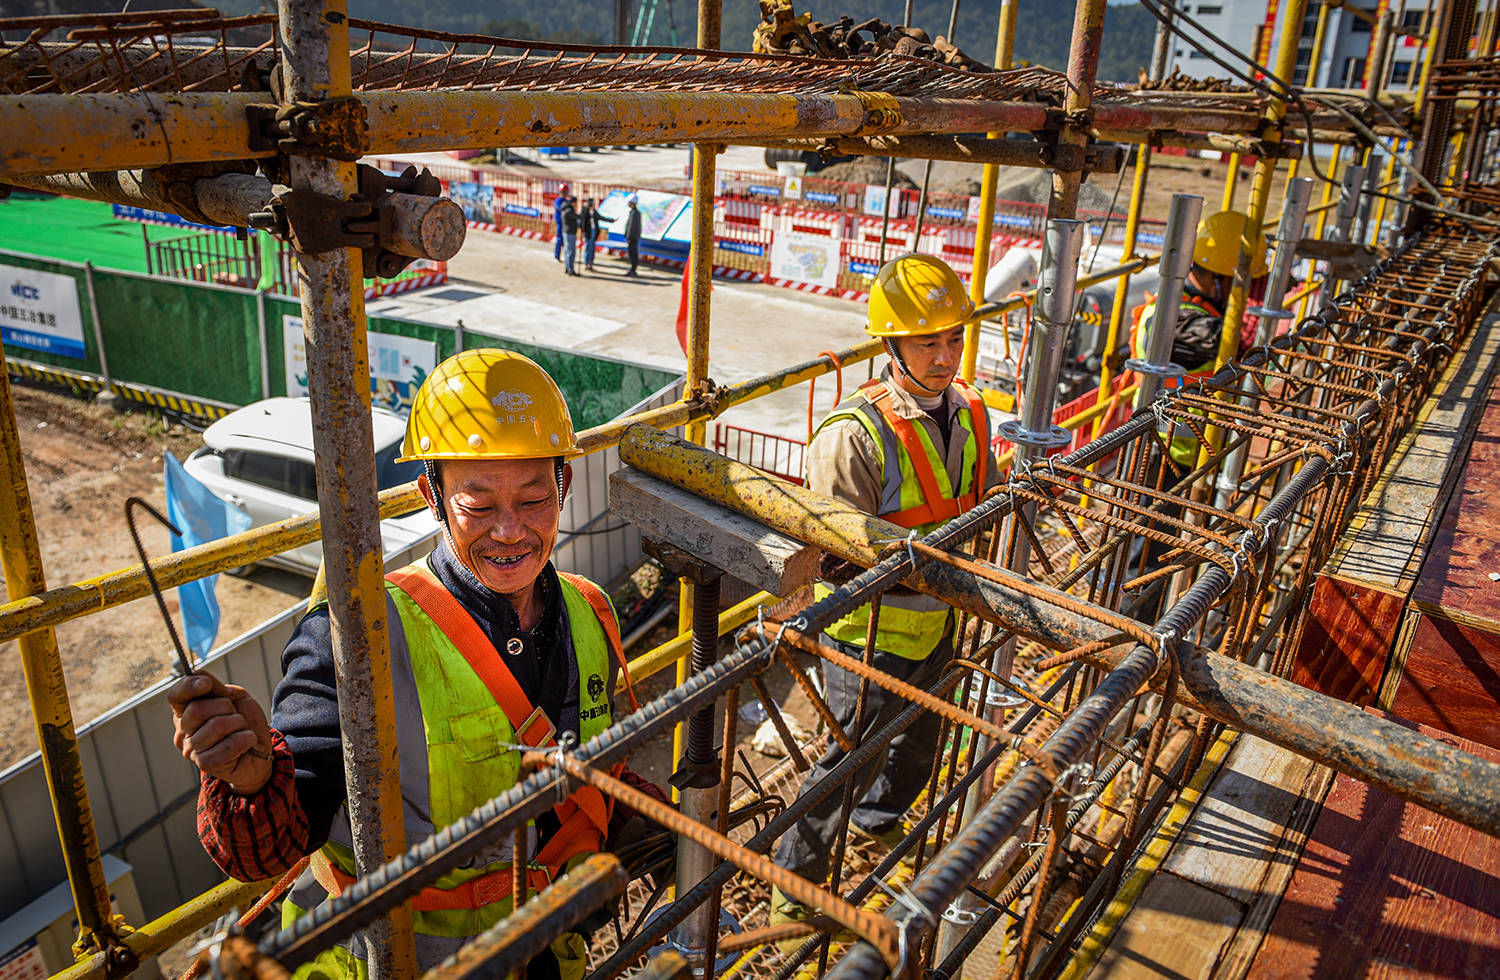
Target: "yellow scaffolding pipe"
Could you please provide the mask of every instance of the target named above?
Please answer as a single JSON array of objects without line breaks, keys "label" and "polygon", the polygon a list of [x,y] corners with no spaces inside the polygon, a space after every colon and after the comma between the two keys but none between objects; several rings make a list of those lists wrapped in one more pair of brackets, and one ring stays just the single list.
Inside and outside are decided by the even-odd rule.
[{"label": "yellow scaffolding pipe", "polygon": [[1238,152],[1230,154],[1228,170],[1225,181],[1220,210],[1224,211],[1233,210],[1236,195],[1241,156]]},{"label": "yellow scaffolding pipe", "polygon": [[[970,289],[971,298],[976,307],[984,303],[998,184],[999,167],[994,164],[985,164],[982,170],[980,204]],[[1002,0],[996,40],[995,65],[996,69],[1008,69],[1011,63],[1018,0]],[[978,320],[966,324],[964,350],[959,374],[966,382],[973,382],[977,368],[977,358],[981,327]],[[993,140],[1000,134],[989,132],[986,137]]]},{"label": "yellow scaffolding pipe", "polygon": [[[79,956],[106,949],[118,942],[111,910],[111,901],[84,777],[56,635],[50,627],[19,636],[18,647],[42,760],[42,767],[51,801],[79,929],[73,952]],[[45,577],[16,421],[4,348],[0,344],[0,558],[7,595],[19,600],[46,592]]]},{"label": "yellow scaffolding pipe", "polygon": [[[1276,159],[1262,156],[1254,168],[1250,195],[1246,211],[1247,219],[1234,281],[1226,306],[1218,353],[1214,363],[1214,371],[1219,370],[1238,354],[1241,328],[1246,307],[1251,265],[1250,248],[1263,224],[1276,167]],[[1291,0],[1284,9],[1281,33],[1273,73],[1280,79],[1289,80],[1295,68],[1299,31],[1291,28],[1302,23],[1307,0]],[[1281,136],[1281,123],[1286,110],[1285,93],[1278,91],[1265,107],[1266,139],[1279,140]],[[1219,443],[1221,434],[1217,427],[1209,425],[1197,465],[1203,466]],[[1233,398],[1233,394],[1225,392],[1222,397]]]}]

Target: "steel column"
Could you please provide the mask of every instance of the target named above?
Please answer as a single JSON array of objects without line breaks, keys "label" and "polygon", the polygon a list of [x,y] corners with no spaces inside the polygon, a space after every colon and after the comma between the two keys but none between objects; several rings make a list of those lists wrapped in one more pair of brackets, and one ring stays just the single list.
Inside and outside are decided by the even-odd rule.
[{"label": "steel column", "polygon": [[[75,950],[80,954],[111,949],[119,944],[111,914],[111,901],[88,796],[55,630],[49,626],[20,636],[17,643],[41,757],[42,768],[51,800],[79,929]],[[13,600],[45,592],[45,576],[15,416],[10,380],[3,345],[0,345],[0,558],[7,595]]]},{"label": "steel column", "polygon": [[[319,254],[297,253],[312,410],[314,447],[346,786],[346,801],[358,871],[366,875],[406,851],[378,513],[361,253],[349,247]],[[288,101],[325,101],[351,92],[346,0],[280,0],[281,75]],[[410,907],[400,906],[370,928],[368,945],[371,980],[403,980],[417,973]],[[295,155],[288,158],[291,188],[346,201],[357,189],[354,165],[318,156]]]},{"label": "steel column", "polygon": [[1191,269],[1197,228],[1204,201],[1197,195],[1175,194],[1170,205],[1159,268],[1159,289],[1149,332],[1144,345],[1147,356],[1144,360],[1132,358],[1125,364],[1138,375],[1135,405],[1139,408],[1149,405],[1162,388],[1164,377],[1182,377],[1184,366],[1172,365],[1171,357],[1175,328],[1186,279]]}]

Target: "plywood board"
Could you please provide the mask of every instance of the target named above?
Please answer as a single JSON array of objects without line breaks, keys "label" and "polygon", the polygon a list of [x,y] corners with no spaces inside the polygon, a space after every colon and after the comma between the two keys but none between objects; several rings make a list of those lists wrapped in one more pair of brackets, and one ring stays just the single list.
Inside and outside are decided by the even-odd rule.
[{"label": "plywood board", "polygon": [[1406,597],[1384,589],[1343,579],[1324,573],[1316,578],[1305,629],[1293,663],[1291,678],[1297,683],[1329,696],[1363,706],[1373,704],[1400,625]]},{"label": "plywood board", "polygon": [[[1270,980],[1380,976],[1463,978],[1500,976],[1500,841],[1342,775],[1334,783],[1263,946],[1248,976]],[[1500,752],[1427,729],[1422,731],[1496,762]]]},{"label": "plywood board", "polygon": [[1421,607],[1459,621],[1486,626],[1500,633],[1500,581],[1490,580],[1490,573],[1500,572],[1500,470],[1500,385],[1490,390],[1485,410],[1451,501],[1441,523],[1412,598]]},{"label": "plywood board", "polygon": [[1414,610],[1413,615],[1418,616],[1406,664],[1390,710],[1404,718],[1496,748],[1500,748],[1500,633]]},{"label": "plywood board", "polygon": [[1440,519],[1444,514],[1461,468],[1452,464],[1463,459],[1485,408],[1485,393],[1490,392],[1500,359],[1500,315],[1489,311],[1446,370],[1356,514],[1323,571],[1338,578],[1408,594],[1416,582]]}]

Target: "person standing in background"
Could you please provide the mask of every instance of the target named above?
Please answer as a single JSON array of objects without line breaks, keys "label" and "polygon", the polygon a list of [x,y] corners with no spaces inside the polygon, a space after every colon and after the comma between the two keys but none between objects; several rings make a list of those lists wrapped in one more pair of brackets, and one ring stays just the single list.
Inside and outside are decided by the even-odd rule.
[{"label": "person standing in background", "polygon": [[564,182],[560,187],[557,196],[554,200],[554,257],[556,261],[562,261],[563,236],[562,217],[562,212],[566,203],[570,196],[570,185]]},{"label": "person standing in background", "polygon": [[639,245],[642,229],[642,219],[639,211],[637,195],[632,193],[627,200],[629,209],[626,219],[624,231],[627,247],[627,255],[630,267],[626,275],[634,277],[639,275],[637,269],[639,261]]}]

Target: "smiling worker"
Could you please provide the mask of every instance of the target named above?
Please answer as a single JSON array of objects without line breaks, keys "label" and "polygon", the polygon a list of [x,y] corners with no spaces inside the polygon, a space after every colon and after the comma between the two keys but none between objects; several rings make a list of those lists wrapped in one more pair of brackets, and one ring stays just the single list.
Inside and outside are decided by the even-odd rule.
[{"label": "smiling worker", "polygon": [[[500,350],[472,350],[450,357],[425,381],[413,404],[400,459],[423,461],[420,489],[443,528],[444,537],[430,557],[387,575],[387,600],[407,845],[414,845],[517,783],[521,746],[552,745],[555,732],[569,732],[585,741],[609,727],[616,666],[624,663],[615,613],[602,591],[583,578],[557,572],[552,563],[561,506],[573,476],[568,460],[581,454],[562,392],[542,368],[522,355]],[[198,833],[211,857],[230,876],[249,881],[279,875],[310,853],[310,867],[292,888],[282,913],[287,922],[349,886],[354,870],[328,613],[323,605],[304,617],[282,656],[284,676],[273,697],[272,725],[246,691],[202,675],[182,679],[171,692],[178,748],[203,771]],[[426,971],[511,911],[512,834],[503,843],[419,894],[413,903],[419,966]],[[630,816],[588,788],[557,805],[528,829],[528,887],[537,891],[578,859],[602,849],[611,829]],[[574,932],[553,943],[528,969],[530,979],[578,980],[586,964],[586,941]],[[314,972],[333,979],[364,976],[364,948],[359,941],[322,954]]]},{"label": "smiling worker", "polygon": [[[946,263],[928,255],[910,254],[885,263],[876,276],[868,303],[866,333],[883,339],[891,361],[878,378],[864,384],[834,409],[817,430],[807,453],[807,487],[923,535],[975,506],[1001,478],[990,447],[988,418],[978,391],[957,378],[964,346],[964,325],[975,310],[962,281]],[[883,758],[875,759],[855,776],[852,828],[867,836],[887,840],[902,835],[901,819],[926,782],[937,746],[940,719],[930,712],[894,740]],[[939,600],[898,588],[883,597],[874,655],[875,667],[921,688],[929,687],[952,659],[955,621],[950,607]],[[808,813],[781,841],[775,862],[817,883],[827,876],[841,797],[836,792]],[[853,739],[860,679],[841,669],[824,663],[827,703]],[[870,612],[867,604],[829,627],[822,641],[862,660]],[[906,705],[902,699],[873,685],[868,689],[864,737],[886,724]],[[771,907],[774,922],[807,918],[808,910],[776,892]],[[816,782],[841,761],[845,752],[834,742],[805,779]],[[832,590],[819,582],[818,599]]]}]

